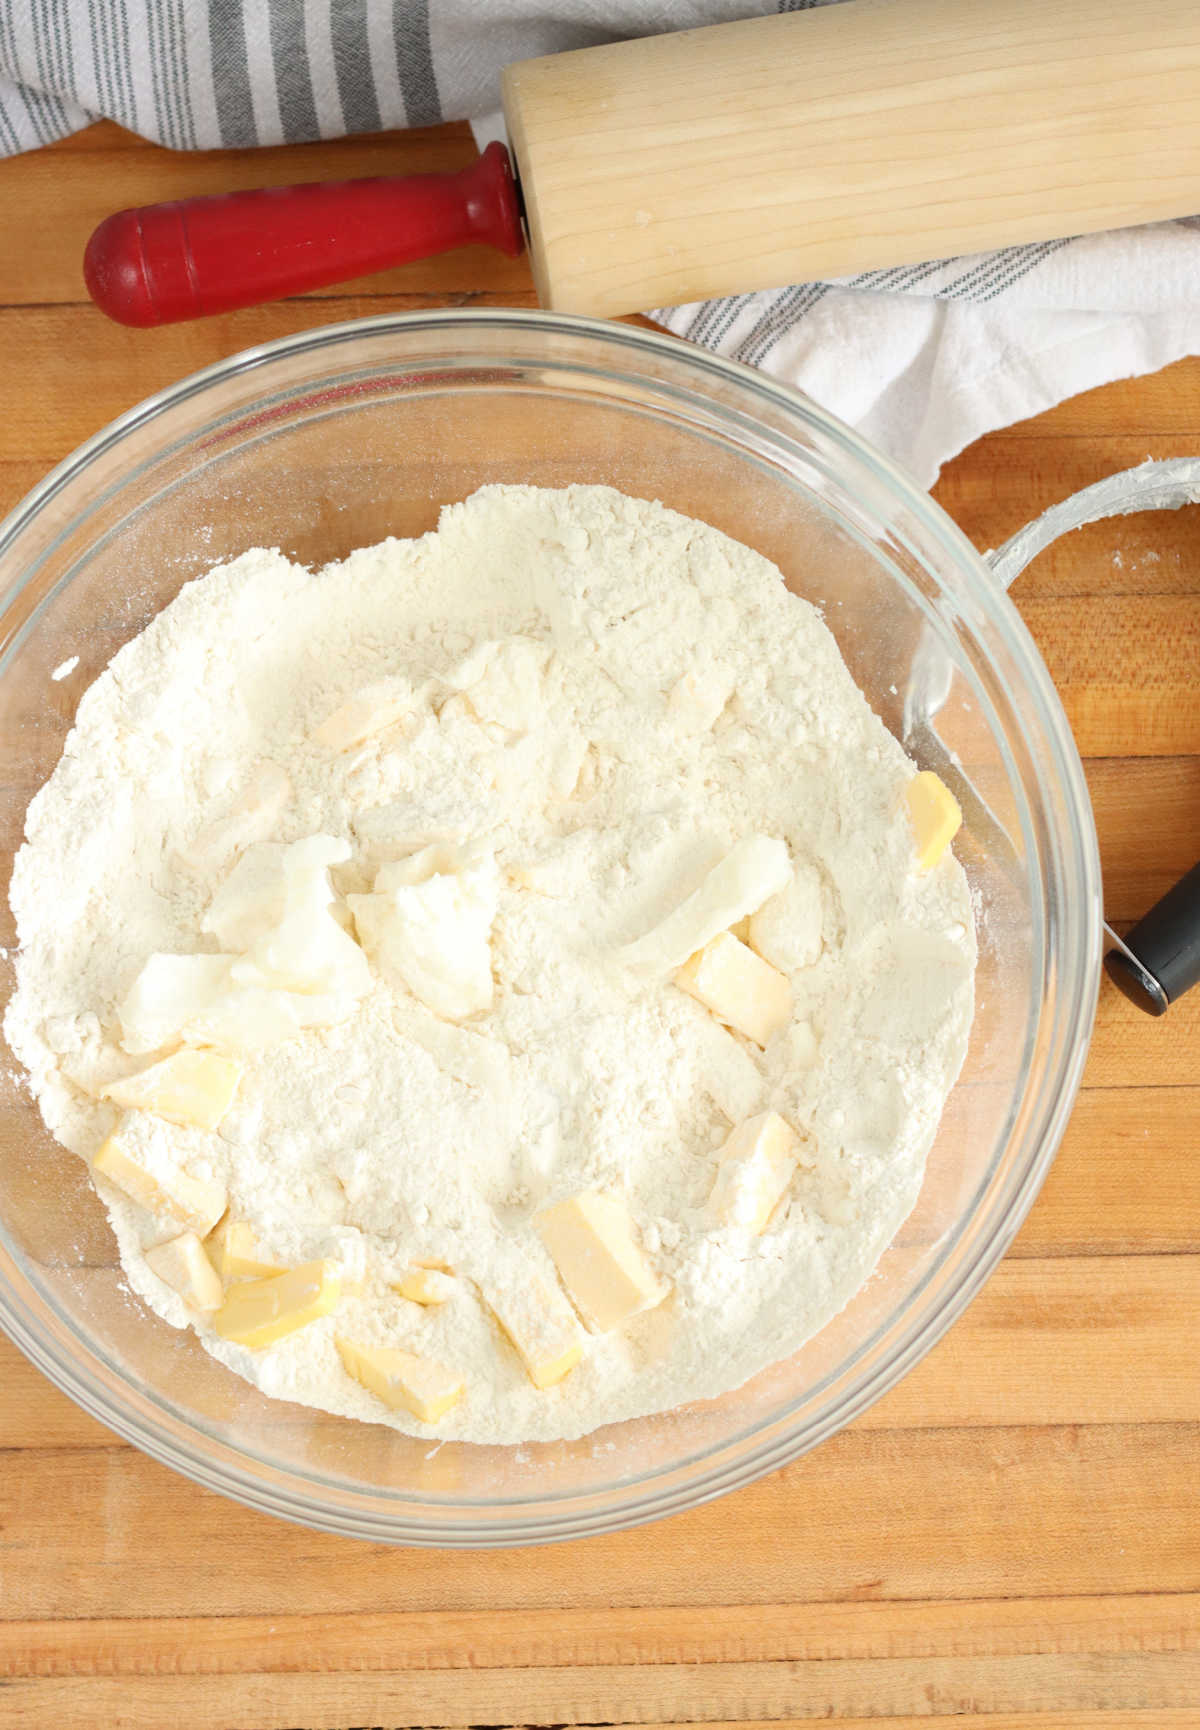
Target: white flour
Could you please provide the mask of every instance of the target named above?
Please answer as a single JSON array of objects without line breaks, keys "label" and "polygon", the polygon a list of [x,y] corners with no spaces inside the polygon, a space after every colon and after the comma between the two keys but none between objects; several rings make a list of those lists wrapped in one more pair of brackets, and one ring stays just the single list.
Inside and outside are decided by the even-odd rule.
[{"label": "white flour", "polygon": [[[600,487],[556,491],[494,486],[445,511],[437,534],[366,549],[315,575],[266,550],[252,552],[187,587],[86,692],[60,766],[32,803],[11,889],[22,944],[5,1033],[29,1071],[48,1126],[67,1147],[90,1159],[118,1116],[86,1090],[146,1063],[121,1051],[117,1008],[151,952],[216,952],[201,923],[232,860],[178,861],[268,763],[288,774],[270,838],[345,837],[354,851],[332,874],[341,895],[365,892],[391,838],[463,840],[494,852],[498,873],[492,1008],[454,1025],[378,974],[348,1018],[249,1055],[235,1103],[215,1134],[170,1129],[182,1156],[227,1183],[233,1209],[281,1263],[335,1255],[366,1282],[334,1312],[259,1352],[227,1344],[198,1322],[207,1349],[271,1394],[424,1434],[497,1442],[564,1436],[725,1391],[800,1345],[857,1290],[917,1198],[925,1154],[966,1049],[975,940],[966,881],[953,857],[918,875],[901,792],[913,768],[851,681],[830,632],[765,559],[701,523]],[[519,1264],[554,1273],[530,1220],[537,1209],[587,1187],[622,1192],[670,1297],[614,1333],[589,1336],[584,1360],[557,1388],[537,1390],[479,1300],[476,1286]],[[761,929],[795,989],[796,1019],[763,1050],[723,1028],[669,979],[634,977],[614,957],[676,906],[741,837],[781,837],[797,870],[790,900]],[[716,1226],[706,1207],[718,1149],[735,1122],[771,1107],[812,1138],[814,1155],[762,1237]],[[334,1328],[359,1340],[405,1346],[462,1372],[467,1397],[433,1428],[391,1414],[341,1368]],[[364,687],[399,674],[412,683],[416,707],[394,727],[339,755],[313,749],[313,730]],[[102,1185],[131,1285],[173,1324],[196,1320],[139,1253],[166,1233],[117,1191]],[[473,649],[522,637],[486,724],[455,692],[479,672]],[[441,1260],[459,1276],[445,1305],[420,1309],[383,1284],[417,1257]]]}]

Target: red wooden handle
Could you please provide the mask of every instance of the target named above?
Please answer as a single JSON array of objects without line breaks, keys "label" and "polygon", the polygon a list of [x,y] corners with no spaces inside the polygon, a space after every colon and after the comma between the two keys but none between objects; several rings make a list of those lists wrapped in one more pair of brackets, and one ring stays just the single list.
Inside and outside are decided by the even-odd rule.
[{"label": "red wooden handle", "polygon": [[473,243],[488,244],[516,257],[523,245],[515,185],[507,150],[494,141],[471,167],[456,173],[307,184],[178,201],[119,211],[99,225],[86,246],[84,272],[89,295],[107,315],[126,325],[151,326],[222,312],[333,283]]}]

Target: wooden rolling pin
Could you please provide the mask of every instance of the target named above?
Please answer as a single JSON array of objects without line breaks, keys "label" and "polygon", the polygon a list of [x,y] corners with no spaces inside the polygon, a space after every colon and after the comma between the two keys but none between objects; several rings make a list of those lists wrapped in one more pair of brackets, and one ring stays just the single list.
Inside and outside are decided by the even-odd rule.
[{"label": "wooden rolling pin", "polygon": [[[1192,0],[849,0],[843,4],[565,53],[517,64],[504,72],[504,106],[519,178],[533,272],[544,307],[606,315],[1200,212],[1200,4]],[[241,193],[117,213],[92,236],[84,268],[94,299],[122,322],[149,324],[214,312],[321,286],[474,240],[520,250],[519,205],[502,147],[494,146],[463,175],[369,180]]]}]

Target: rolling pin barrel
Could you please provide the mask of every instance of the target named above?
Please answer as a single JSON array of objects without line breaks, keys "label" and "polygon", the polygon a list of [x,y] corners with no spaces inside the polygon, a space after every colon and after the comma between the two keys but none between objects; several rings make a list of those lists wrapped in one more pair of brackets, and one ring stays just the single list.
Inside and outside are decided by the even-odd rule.
[{"label": "rolling pin barrel", "polygon": [[504,76],[504,110],[523,185],[534,273],[543,306],[562,311],[608,315],[1191,214],[1200,208],[1200,7],[1192,0],[980,0],[848,0],[842,4],[556,55],[515,65]]}]

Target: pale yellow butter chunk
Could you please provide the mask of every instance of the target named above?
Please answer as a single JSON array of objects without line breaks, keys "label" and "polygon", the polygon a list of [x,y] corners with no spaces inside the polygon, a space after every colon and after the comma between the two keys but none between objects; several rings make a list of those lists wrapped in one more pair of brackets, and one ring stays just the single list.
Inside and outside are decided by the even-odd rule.
[{"label": "pale yellow butter chunk", "polygon": [[216,1179],[196,1179],[171,1159],[169,1150],[161,1145],[168,1133],[160,1128],[160,1136],[149,1139],[138,1134],[137,1122],[126,1119],[98,1150],[92,1162],[92,1172],[107,1181],[149,1213],[205,1238],[224,1212],[228,1201],[224,1184]]},{"label": "pale yellow butter chunk", "polygon": [[767,1112],[746,1120],[733,1131],[721,1150],[717,1175],[710,1196],[710,1207],[722,1224],[744,1228],[757,1235],[764,1231],[790,1184],[800,1158],[802,1144],[798,1135],[778,1113]]},{"label": "pale yellow butter chunk", "polygon": [[215,1131],[231,1105],[244,1068],[241,1063],[212,1051],[183,1049],[141,1071],[106,1085],[100,1096],[125,1109],[146,1110],[180,1125]]},{"label": "pale yellow butter chunk", "polygon": [[393,1410],[403,1409],[422,1422],[433,1425],[462,1398],[466,1389],[465,1381],[452,1371],[433,1361],[399,1348],[363,1345],[337,1336],[335,1343],[347,1373]]},{"label": "pale yellow butter chunk", "polygon": [[212,1311],[219,1308],[224,1298],[222,1283],[199,1237],[193,1232],[186,1232],[175,1238],[145,1250],[145,1261],[155,1275],[179,1294],[190,1307],[200,1311]]},{"label": "pale yellow butter chunk", "polygon": [[416,698],[413,688],[406,679],[383,679],[365,688],[347,700],[316,728],[311,737],[314,744],[331,754],[343,752],[392,727],[413,709]]},{"label": "pale yellow butter chunk", "polygon": [[698,888],[646,934],[620,951],[623,962],[637,971],[667,973],[685,963],[689,957],[758,908],[788,883],[791,873],[788,850],[783,841],[763,835],[752,835],[742,838],[708,874]]},{"label": "pale yellow butter chunk", "polygon": [[600,1192],[583,1192],[539,1213],[533,1221],[577,1310],[591,1331],[606,1332],[663,1301],[670,1285],[657,1276],[637,1241],[632,1220],[622,1197]]},{"label": "pale yellow butter chunk", "polygon": [[392,1284],[394,1290],[408,1300],[427,1307],[442,1305],[454,1294],[456,1283],[452,1276],[440,1269],[422,1265],[414,1265]]},{"label": "pale yellow butter chunk", "polygon": [[548,1285],[535,1273],[526,1273],[520,1286],[488,1292],[486,1300],[497,1322],[520,1356],[531,1379],[538,1388],[547,1389],[562,1381],[579,1362],[583,1351],[583,1340],[574,1313],[559,1292]]},{"label": "pale yellow butter chunk", "polygon": [[237,1280],[268,1277],[285,1271],[283,1265],[270,1259],[260,1247],[249,1222],[226,1216],[216,1228],[208,1242],[208,1250],[217,1273],[227,1283]]},{"label": "pale yellow butter chunk", "polygon": [[216,1331],[231,1342],[255,1348],[266,1347],[331,1312],[341,1296],[341,1279],[337,1264],[327,1260],[317,1260],[288,1270],[280,1274],[234,1285],[227,1294],[223,1305],[213,1318]]},{"label": "pale yellow butter chunk", "polygon": [[941,860],[961,826],[962,820],[961,808],[951,792],[933,771],[921,771],[905,786],[905,796],[916,844],[918,866],[923,871],[929,871]]},{"label": "pale yellow butter chunk", "polygon": [[699,1001],[722,1022],[764,1047],[792,1016],[794,997],[788,980],[730,932],[723,932],[697,952],[675,975],[675,983]]}]

